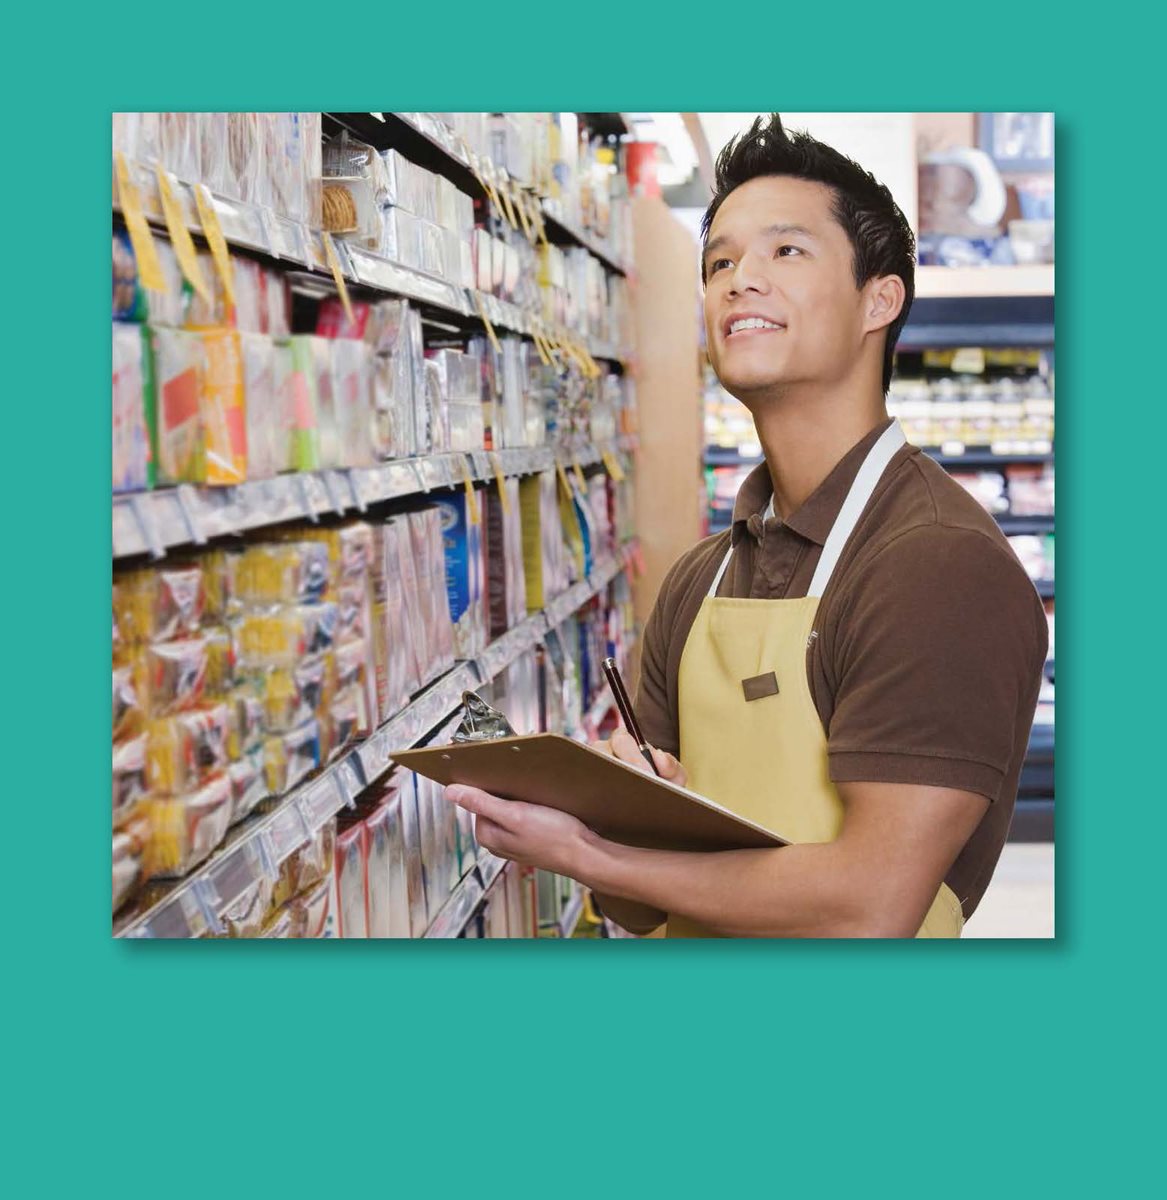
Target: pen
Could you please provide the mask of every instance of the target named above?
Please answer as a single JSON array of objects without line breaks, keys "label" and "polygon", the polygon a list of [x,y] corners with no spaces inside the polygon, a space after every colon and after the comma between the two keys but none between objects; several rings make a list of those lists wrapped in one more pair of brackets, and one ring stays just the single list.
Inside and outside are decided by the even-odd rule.
[{"label": "pen", "polygon": [[660,776],[650,749],[640,728],[614,658],[608,657],[603,660],[603,669],[611,689],[625,727],[637,743],[640,750],[656,776]]}]

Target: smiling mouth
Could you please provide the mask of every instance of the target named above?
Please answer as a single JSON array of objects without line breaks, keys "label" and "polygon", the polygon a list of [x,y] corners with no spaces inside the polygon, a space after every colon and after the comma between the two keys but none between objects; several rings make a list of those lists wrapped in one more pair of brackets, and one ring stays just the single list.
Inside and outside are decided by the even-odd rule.
[{"label": "smiling mouth", "polygon": [[725,329],[725,335],[727,339],[745,336],[752,334],[773,332],[785,330],[785,326],[762,317],[744,317],[734,319],[728,323]]}]

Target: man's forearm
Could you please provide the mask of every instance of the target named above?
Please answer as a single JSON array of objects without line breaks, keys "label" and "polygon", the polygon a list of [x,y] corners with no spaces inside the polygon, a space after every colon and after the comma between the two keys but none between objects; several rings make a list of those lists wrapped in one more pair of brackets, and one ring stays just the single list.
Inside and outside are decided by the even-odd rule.
[{"label": "man's forearm", "polygon": [[806,937],[911,936],[915,929],[893,928],[865,898],[856,880],[860,874],[839,842],[796,845],[772,849],[705,853],[641,850],[592,836],[585,838],[575,856],[573,875],[592,890],[620,897],[690,919],[718,934],[731,937]]}]

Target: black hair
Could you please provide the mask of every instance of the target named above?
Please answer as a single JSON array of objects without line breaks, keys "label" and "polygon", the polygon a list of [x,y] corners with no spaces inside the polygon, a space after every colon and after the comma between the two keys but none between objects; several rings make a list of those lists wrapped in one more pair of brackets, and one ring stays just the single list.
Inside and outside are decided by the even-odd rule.
[{"label": "black hair", "polygon": [[[788,176],[823,184],[833,191],[832,214],[847,235],[853,250],[853,275],[858,289],[874,277],[897,274],[905,286],[905,299],[900,313],[886,329],[882,385],[885,395],[890,385],[895,347],[914,299],[915,239],[911,228],[888,188],[856,162],[805,132],[787,133],[777,112],[757,118],[746,132],[728,141],[716,159],[714,195],[701,221],[703,243],[707,242],[714,216],[730,192],[755,178],[765,176]],[[704,259],[701,278],[705,281]]]}]

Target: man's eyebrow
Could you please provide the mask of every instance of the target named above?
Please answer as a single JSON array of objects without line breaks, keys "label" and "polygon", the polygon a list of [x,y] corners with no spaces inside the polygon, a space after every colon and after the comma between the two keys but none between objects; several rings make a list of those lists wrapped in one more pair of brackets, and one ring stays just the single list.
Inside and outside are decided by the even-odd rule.
[{"label": "man's eyebrow", "polygon": [[[816,235],[809,229],[801,225],[789,223],[781,223],[766,227],[761,232],[763,236],[782,236],[792,234],[802,235],[814,239]],[[708,242],[703,253],[703,261],[712,252],[722,247],[731,239],[726,235],[719,235]]]}]

